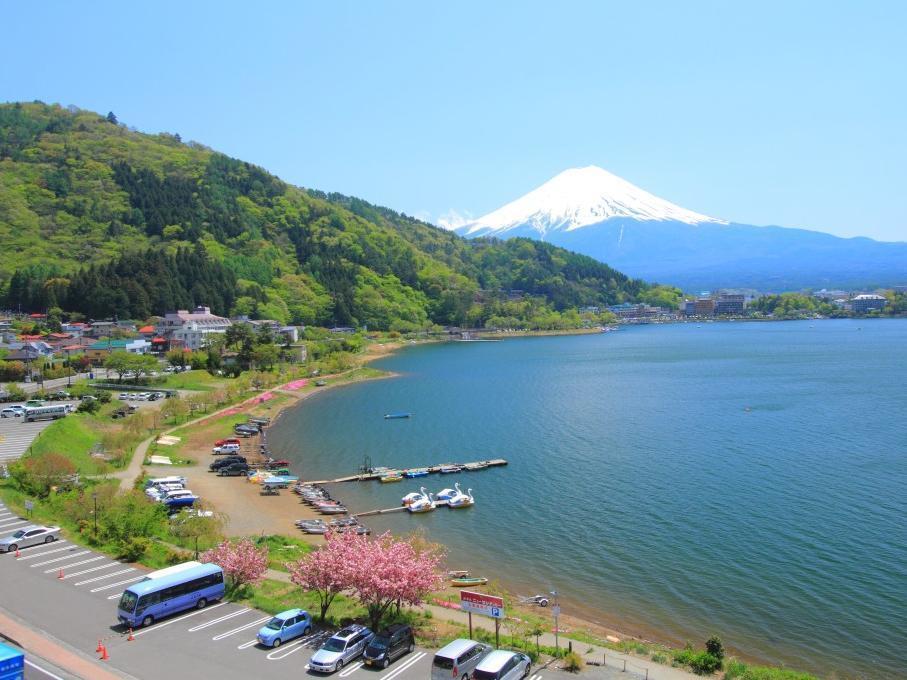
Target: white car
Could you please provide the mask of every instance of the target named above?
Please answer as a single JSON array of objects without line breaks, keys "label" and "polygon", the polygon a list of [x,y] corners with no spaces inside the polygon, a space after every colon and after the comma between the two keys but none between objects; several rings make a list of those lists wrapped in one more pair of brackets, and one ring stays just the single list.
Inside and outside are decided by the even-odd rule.
[{"label": "white car", "polygon": [[24,414],[24,409],[13,407],[8,407],[0,411],[0,417],[5,418],[11,418],[20,417]]},{"label": "white car", "polygon": [[345,664],[356,659],[362,654],[374,635],[370,629],[361,625],[355,624],[343,629],[329,638],[311,658],[309,662],[309,669],[316,672],[331,673],[341,670]]},{"label": "white car", "polygon": [[122,401],[126,401],[131,399],[132,395],[129,393],[121,393],[118,395],[118,399]]},{"label": "white car", "polygon": [[15,533],[0,540],[0,552],[14,552],[18,549],[39,544],[50,543],[57,539],[60,531],[60,527],[54,526],[49,527],[47,526],[30,525],[16,531]]}]

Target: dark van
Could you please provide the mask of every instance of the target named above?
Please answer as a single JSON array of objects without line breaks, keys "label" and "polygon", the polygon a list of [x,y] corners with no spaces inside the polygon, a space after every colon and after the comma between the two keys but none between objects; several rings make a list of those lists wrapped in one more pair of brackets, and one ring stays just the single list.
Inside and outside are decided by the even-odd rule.
[{"label": "dark van", "polygon": [[366,665],[386,668],[391,662],[404,655],[412,652],[414,648],[414,636],[411,626],[404,624],[395,624],[380,632],[371,640],[364,653],[363,658]]}]

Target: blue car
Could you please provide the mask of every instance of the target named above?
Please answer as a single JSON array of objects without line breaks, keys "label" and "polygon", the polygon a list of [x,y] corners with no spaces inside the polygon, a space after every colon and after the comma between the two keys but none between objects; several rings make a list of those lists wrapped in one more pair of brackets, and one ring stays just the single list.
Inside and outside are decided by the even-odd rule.
[{"label": "blue car", "polygon": [[312,627],[312,619],[308,612],[297,608],[285,611],[276,615],[263,627],[259,631],[257,635],[258,642],[263,645],[276,648],[281,644],[297,637],[310,634]]}]

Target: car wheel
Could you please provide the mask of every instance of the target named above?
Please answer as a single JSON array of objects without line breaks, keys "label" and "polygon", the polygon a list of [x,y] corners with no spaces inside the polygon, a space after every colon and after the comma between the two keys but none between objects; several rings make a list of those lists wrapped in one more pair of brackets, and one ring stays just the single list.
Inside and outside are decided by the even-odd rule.
[{"label": "car wheel", "polygon": [[201,598],[197,601],[196,605],[196,609],[200,610],[205,608],[207,604],[207,602],[206,598]]},{"label": "car wheel", "polygon": [[382,662],[382,668],[386,669],[389,665],[390,662],[388,657],[386,655]]},{"label": "car wheel", "polygon": [[335,666],[335,672],[336,672],[340,671],[343,667],[344,663],[342,659],[341,659],[339,660],[338,660]]},{"label": "car wheel", "polygon": [[11,544],[8,548],[7,552],[14,552],[18,549],[18,545],[16,544]]},{"label": "car wheel", "polygon": [[311,634],[311,628],[312,627],[308,626],[304,629],[303,636],[307,636]]},{"label": "car wheel", "polygon": [[529,676],[530,672],[530,667],[528,664],[527,666],[524,673],[522,677],[525,678]]},{"label": "car wheel", "polygon": [[272,643],[272,647],[275,648],[279,647],[281,645],[281,641],[280,638],[275,638],[273,642]]},{"label": "car wheel", "polygon": [[415,647],[413,642],[410,642],[409,647],[408,645],[407,653],[410,654],[414,651]]},{"label": "car wheel", "polygon": [[469,678],[467,674],[464,674],[461,680],[469,680]]},{"label": "car wheel", "polygon": [[153,616],[149,615],[143,618],[142,623],[142,627],[147,627],[152,625],[154,621],[154,620]]},{"label": "car wheel", "polygon": [[55,540],[53,536],[52,535],[50,535],[46,537],[45,536],[44,543],[51,543]]}]

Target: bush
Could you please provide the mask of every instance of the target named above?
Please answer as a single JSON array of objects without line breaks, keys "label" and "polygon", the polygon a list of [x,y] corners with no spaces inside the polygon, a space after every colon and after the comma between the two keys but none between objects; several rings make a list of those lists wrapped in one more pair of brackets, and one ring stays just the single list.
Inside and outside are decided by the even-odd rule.
[{"label": "bush", "polygon": [[100,410],[101,406],[100,402],[96,400],[87,400],[81,402],[77,408],[77,412],[82,413],[87,413],[92,414],[96,413]]},{"label": "bush", "polygon": [[151,544],[151,540],[147,538],[139,536],[132,536],[121,539],[116,545],[117,549],[117,557],[130,562],[134,562],[140,560],[147,552]]},{"label": "bush", "polygon": [[662,664],[666,664],[668,661],[668,657],[664,654],[659,652],[654,654],[650,659],[655,663]]},{"label": "bush", "polygon": [[580,655],[576,652],[568,652],[563,659],[563,669],[577,674],[585,665],[584,661]]},{"label": "bush", "polygon": [[692,655],[689,664],[694,673],[701,675],[706,675],[711,674],[720,669],[722,665],[722,661],[705,650]]},{"label": "bush", "polygon": [[717,635],[714,635],[705,642],[706,651],[717,659],[722,660],[724,659],[725,654],[722,641]]},{"label": "bush", "polygon": [[93,395],[98,399],[100,403],[105,404],[109,403],[112,398],[111,392],[104,390],[101,390],[93,393]]}]

